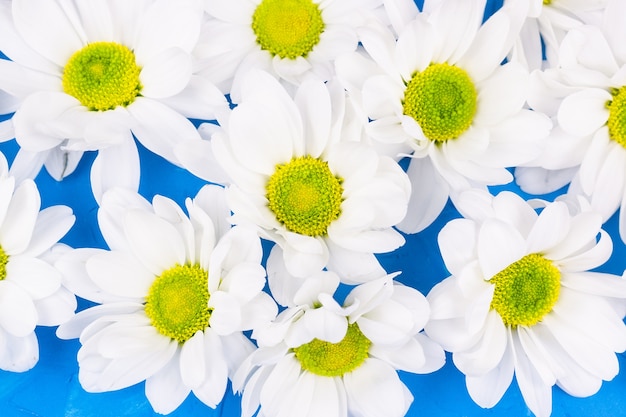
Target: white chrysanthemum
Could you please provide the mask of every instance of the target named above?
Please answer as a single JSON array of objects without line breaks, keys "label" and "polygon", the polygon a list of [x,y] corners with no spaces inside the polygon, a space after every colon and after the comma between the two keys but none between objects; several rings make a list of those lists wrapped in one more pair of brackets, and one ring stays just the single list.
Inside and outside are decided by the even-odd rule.
[{"label": "white chrysanthemum", "polygon": [[571,213],[567,202],[548,203],[539,214],[518,195],[505,191],[495,197],[471,190],[460,197],[459,205],[467,218],[452,220],[440,231],[438,241],[445,264],[452,275],[435,286],[427,296],[431,306],[430,322],[425,327],[427,335],[453,353],[454,365],[465,374],[469,395],[482,407],[493,407],[500,399],[515,376],[525,402],[537,417],[547,417],[551,413],[552,387],[556,384],[569,394],[581,397],[592,395],[599,390],[603,380],[610,380],[618,374],[618,361],[615,353],[626,350],[626,327],[621,319],[626,296],[626,280],[619,276],[588,271],[603,264],[610,256],[612,249],[611,239],[601,228],[601,216],[587,208]]},{"label": "white chrysanthemum", "polygon": [[23,372],[32,368],[39,360],[39,348],[35,330],[36,325],[56,326],[71,318],[76,308],[76,300],[73,294],[62,286],[62,275],[52,264],[57,256],[68,248],[58,243],[73,225],[75,219],[70,208],[65,206],[52,206],[40,211],[41,200],[36,186],[32,180],[25,180],[17,185],[14,178],[8,175],[9,168],[5,157],[0,153],[0,369],[16,372]]},{"label": "white chrysanthemum", "polygon": [[[550,136],[545,153],[537,163],[546,169],[553,170],[570,168],[570,177],[576,173],[568,192],[572,194],[582,193],[588,196],[593,208],[601,214],[606,222],[620,207],[619,232],[622,240],[626,241],[626,53],[623,40],[626,35],[622,19],[626,12],[626,3],[619,1],[608,2],[602,28],[586,26],[572,30],[563,40],[560,51],[561,67],[534,74],[529,105],[554,116],[558,123],[557,133]],[[550,178],[553,173],[535,170],[528,172],[523,170],[517,182],[527,191],[550,191],[560,184],[551,181],[541,184],[541,178]],[[532,184],[539,184],[543,186],[538,188]]]},{"label": "white chrysanthemum", "polygon": [[412,183],[412,194],[407,216],[398,227],[405,232],[414,233],[424,229],[437,218],[450,196],[466,188],[508,183],[513,179],[506,167],[521,165],[536,157],[540,150],[540,141],[548,134],[551,123],[547,117],[523,108],[526,98],[528,73],[519,63],[500,64],[518,33],[515,29],[522,19],[519,8],[502,8],[481,25],[485,6],[484,1],[443,1],[427,13],[422,13],[403,29],[396,40],[390,31],[382,27],[377,30],[364,29],[361,34],[362,43],[371,60],[359,52],[337,59],[337,73],[352,96],[361,101],[364,113],[371,121],[367,126],[368,133],[383,151],[398,158],[410,154],[411,160],[407,171]]},{"label": "white chrysanthemum", "polygon": [[[521,0],[529,3],[528,16],[521,29],[520,34],[514,45],[509,58],[523,63],[528,69],[555,68],[559,65],[558,50],[561,42],[569,30],[584,24],[594,24],[600,22],[602,12],[606,5],[608,0]],[[520,0],[506,0],[505,4],[511,2]]]},{"label": "white chrysanthemum", "polygon": [[[407,176],[392,158],[380,156],[368,146],[359,142],[360,127],[353,129],[350,118],[344,118],[345,99],[343,89],[328,88],[322,81],[310,80],[302,84],[293,100],[275,78],[262,71],[250,71],[243,80],[242,99],[227,120],[219,120],[223,128],[212,135],[211,141],[205,141],[197,146],[213,147],[217,159],[233,180],[228,189],[229,205],[233,212],[233,223],[256,225],[263,238],[274,241],[282,248],[287,269],[296,276],[307,276],[327,266],[338,273],[345,282],[360,282],[369,279],[378,262],[373,254],[393,251],[404,243],[403,235],[391,228],[405,216],[410,187]],[[189,149],[190,158],[203,152]]]},{"label": "white chrysanthemum", "polygon": [[178,163],[172,149],[177,142],[197,138],[197,131],[187,117],[212,119],[215,111],[227,107],[226,98],[212,83],[194,73],[192,51],[198,42],[204,13],[199,0],[173,2],[164,0],[123,2],[98,1],[69,3],[53,0],[38,4],[29,1],[18,0],[0,3],[0,50],[12,60],[0,60],[0,88],[18,99],[20,103],[13,118],[16,139],[26,154],[19,156],[20,172],[30,171],[35,175],[45,162],[54,178],[61,179],[73,170],[84,151],[99,150],[91,172],[92,188],[98,201],[104,190],[117,185],[136,190],[139,182],[139,158],[133,135],[148,149],[172,162]]},{"label": "white chrysanthemum", "polygon": [[405,415],[414,397],[397,375],[396,369],[416,373],[431,373],[443,366],[445,359],[443,349],[420,332],[428,319],[429,309],[425,297],[416,290],[393,282],[392,276],[386,276],[354,288],[346,298],[344,311],[317,293],[329,296],[327,290],[332,291],[333,279],[320,274],[300,289],[295,300],[302,302],[283,311],[275,324],[285,338],[274,345],[263,345],[248,357],[233,379],[233,387],[242,393],[242,415],[248,417],[253,415],[259,406],[258,417],[291,416],[370,417],[400,417]]},{"label": "white chrysanthemum", "polygon": [[381,1],[376,0],[205,0],[205,8],[210,18],[203,30],[203,37],[206,41],[197,49],[201,64],[207,66],[201,73],[220,84],[238,100],[238,91],[229,89],[235,73],[252,68],[259,68],[293,84],[299,84],[306,78],[311,76],[327,81],[333,76],[332,60],[344,53],[354,51],[358,43],[356,29],[367,21]]},{"label": "white chrysanthemum", "polygon": [[79,296],[102,304],[82,311],[58,329],[57,333],[60,338],[80,338],[81,346],[78,355],[80,384],[89,392],[101,392],[121,389],[146,380],[145,393],[155,411],[166,414],[176,409],[191,392],[204,403],[213,408],[222,400],[229,376],[254,347],[242,332],[275,317],[277,305],[262,290],[265,284],[265,271],[261,265],[262,251],[260,240],[253,231],[240,227],[231,228],[226,221],[228,213],[222,189],[216,186],[205,186],[194,199],[186,201],[187,217],[178,205],[165,197],[155,196],[152,206],[137,194],[115,188],[105,194],[98,216],[101,230],[111,250],[79,249],[65,255],[56,264],[65,273],[68,284]]}]

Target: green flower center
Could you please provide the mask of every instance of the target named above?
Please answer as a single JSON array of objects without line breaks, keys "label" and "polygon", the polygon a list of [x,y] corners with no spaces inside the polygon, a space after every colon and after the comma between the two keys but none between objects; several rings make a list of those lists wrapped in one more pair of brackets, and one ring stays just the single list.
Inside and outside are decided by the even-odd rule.
[{"label": "green flower center", "polygon": [[288,163],[277,166],[275,171],[269,179],[266,188],[270,211],[274,213],[278,221],[290,231],[309,236],[321,236],[326,234],[328,226],[340,216],[343,190],[341,185],[342,179],[336,176],[331,172],[327,162],[308,156],[294,158]]},{"label": "green flower center", "polygon": [[296,59],[298,57],[306,57],[320,41],[320,36],[324,29],[325,25],[318,5],[311,0],[263,0],[257,7],[252,18],[252,26],[257,42],[263,50],[269,51],[272,55],[276,55],[282,58]]},{"label": "green flower center", "polygon": [[410,116],[417,121],[426,137],[430,140],[439,143],[456,138],[469,128],[476,112],[477,104],[477,93],[474,84],[466,71],[458,67],[444,63],[432,64],[423,71],[415,74],[407,84],[404,94],[403,105],[404,114]]},{"label": "green flower center", "polygon": [[136,63],[134,53],[127,47],[114,42],[97,42],[88,45],[73,54],[67,63],[63,71],[62,84],[65,92],[79,100],[82,105],[93,111],[100,111],[111,110],[118,106],[126,106],[132,103],[142,89],[139,78],[140,68]]},{"label": "green flower center", "polygon": [[9,260],[9,257],[1,246],[0,247],[0,281],[5,279],[7,275],[6,267]]},{"label": "green flower center", "polygon": [[192,337],[197,331],[206,329],[209,325],[210,311],[208,307],[209,294],[208,287],[208,272],[195,263],[194,265],[177,265],[167,270],[157,277],[150,288],[145,307],[145,312],[151,320],[151,324],[163,335],[175,339],[182,344]]},{"label": "green flower center", "polygon": [[316,339],[308,343],[295,348],[294,352],[303,369],[320,376],[332,377],[341,376],[356,369],[363,364],[368,355],[369,349],[371,345],[371,341],[364,336],[356,323],[349,325],[345,338],[337,343],[332,343]]},{"label": "green flower center", "polygon": [[622,147],[626,148],[626,85],[620,88],[612,90],[613,99],[606,104],[609,110],[609,116],[607,124],[610,138],[619,143]]},{"label": "green flower center", "polygon": [[515,327],[519,325],[530,326],[534,325],[550,312],[558,299],[560,291],[560,271],[551,262],[539,254],[529,254],[504,269],[491,278],[490,282],[496,286],[491,304],[491,308],[496,310],[501,317],[505,325]]}]

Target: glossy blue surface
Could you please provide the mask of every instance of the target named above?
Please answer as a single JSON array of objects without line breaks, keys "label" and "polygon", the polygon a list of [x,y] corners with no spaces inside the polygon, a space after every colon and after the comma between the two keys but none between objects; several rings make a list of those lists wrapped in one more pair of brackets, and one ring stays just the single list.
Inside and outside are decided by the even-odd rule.
[{"label": "glossy blue surface", "polygon": [[[36,331],[40,347],[40,361],[31,371],[20,374],[0,371],[0,417],[121,417],[125,416],[142,417],[156,416],[145,397],[143,383],[114,393],[89,394],[82,389],[77,378],[78,366],[75,358],[79,347],[78,341],[65,341],[57,339],[52,328],[39,327]],[[429,375],[416,375],[401,373],[401,377],[414,394],[415,400],[407,416],[477,417],[498,416],[531,416],[514,382],[498,405],[491,410],[482,409],[472,402],[465,388],[463,376],[449,360],[442,370]],[[89,173],[94,154],[86,154],[76,171],[62,182],[56,182],[43,171],[36,180],[42,197],[42,207],[58,204],[71,206],[77,218],[76,224],[62,241],[74,247],[105,247],[97,225],[96,217],[97,206],[91,195]],[[459,216],[452,206],[448,205],[438,220],[424,232],[406,237],[407,244],[395,252],[379,256],[381,262],[389,272],[402,271],[399,280],[418,289],[426,294],[433,285],[448,275],[440,256],[436,240],[438,232],[446,222]],[[553,417],[609,417],[626,415],[626,372],[622,371],[614,380],[605,383],[598,394],[586,399],[572,398],[555,387],[553,391]],[[171,165],[161,158],[140,147],[142,174],[140,193],[150,200],[154,194],[166,195],[182,205],[185,198],[194,196],[204,182]],[[171,417],[208,416],[240,416],[239,398],[229,392],[215,411],[210,409],[191,396],[173,413]],[[610,261],[598,270],[621,275],[626,267],[626,247],[617,237],[617,216],[613,216],[604,226],[614,238],[614,253]],[[17,150],[15,141],[0,144],[0,149],[11,162]],[[490,0],[487,15],[496,9],[501,2]],[[626,358],[619,354],[621,368],[626,370]],[[516,189],[514,184],[492,190]]]}]

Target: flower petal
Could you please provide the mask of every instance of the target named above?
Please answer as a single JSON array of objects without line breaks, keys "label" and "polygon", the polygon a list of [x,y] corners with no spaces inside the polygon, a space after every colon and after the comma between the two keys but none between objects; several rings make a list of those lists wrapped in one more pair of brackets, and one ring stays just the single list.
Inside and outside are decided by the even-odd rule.
[{"label": "flower petal", "polygon": [[139,76],[142,86],[141,94],[146,97],[156,99],[168,97],[178,94],[186,87],[190,80],[192,71],[192,64],[190,55],[179,48],[172,48],[163,51],[150,59],[143,67]]}]

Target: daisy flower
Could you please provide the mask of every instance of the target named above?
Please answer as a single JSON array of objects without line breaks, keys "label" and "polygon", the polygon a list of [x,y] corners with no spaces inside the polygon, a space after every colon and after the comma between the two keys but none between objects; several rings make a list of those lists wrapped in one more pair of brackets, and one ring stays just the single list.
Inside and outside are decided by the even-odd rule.
[{"label": "daisy flower", "polygon": [[[443,366],[445,359],[443,349],[420,332],[429,316],[429,307],[424,296],[414,289],[393,282],[392,276],[388,275],[355,287],[345,300],[347,317],[335,311],[322,314],[327,305],[310,307],[305,314],[286,321],[292,326],[297,326],[300,321],[308,320],[308,328],[317,330],[318,337],[329,336],[333,341],[317,338],[291,346],[284,341],[278,344],[262,346],[248,357],[233,379],[233,387],[242,393],[242,416],[250,417],[260,408],[257,415],[263,417],[290,415],[296,416],[371,417],[377,416],[398,417],[405,415],[413,400],[413,396],[397,375],[397,370],[419,373],[431,373]],[[312,302],[316,297],[315,285],[299,294],[302,300]],[[323,322],[330,315],[334,316],[337,321]],[[293,311],[289,309],[284,314],[292,316]],[[328,327],[337,327],[333,332]]]},{"label": "daisy flower", "polygon": [[348,91],[361,104],[365,117],[372,121],[367,125],[367,133],[382,151],[397,158],[409,155],[411,159],[407,172],[412,184],[412,193],[407,216],[397,227],[404,232],[413,233],[423,230],[438,217],[449,197],[467,188],[509,183],[513,178],[506,167],[522,165],[538,155],[542,139],[548,134],[551,123],[546,116],[524,109],[529,74],[520,64],[512,62],[500,65],[515,39],[523,10],[520,3],[500,9],[481,26],[486,1],[445,1],[428,8],[431,13],[422,13],[403,29],[397,38],[385,27],[363,29],[360,33],[365,52],[347,55],[337,60],[337,73]]},{"label": "daisy flower", "polygon": [[626,290],[626,281],[620,276],[588,271],[603,264],[611,256],[612,246],[610,236],[601,229],[602,219],[586,205],[562,201],[549,203],[538,213],[520,197],[510,192],[503,192],[494,197],[479,191],[469,191],[460,196],[459,205],[466,218],[452,220],[439,232],[438,241],[444,262],[451,276],[435,286],[427,296],[431,309],[430,319],[425,328],[426,334],[452,353],[455,366],[465,374],[467,388],[472,399],[482,407],[493,407],[508,388],[514,375],[525,402],[537,417],[547,417],[551,414],[552,388],[555,384],[573,396],[584,397],[596,393],[604,380],[610,380],[618,374],[617,352],[626,350],[626,330],[622,314]]},{"label": "daisy flower", "polygon": [[[326,81],[332,77],[333,71],[332,61],[341,54],[355,50],[358,43],[356,29],[372,18],[374,9],[382,4],[380,0],[205,0],[205,9],[210,18],[203,30],[203,42],[198,51],[199,62],[207,67],[201,73],[220,84],[229,92],[232,79],[236,73],[252,68],[260,68],[289,83],[298,85],[306,78],[312,76]],[[233,91],[234,95],[238,101],[238,93]]]},{"label": "daisy flower", "polygon": [[[595,24],[600,22],[602,11],[606,6],[607,0],[523,0],[529,4],[528,16],[521,29],[520,34],[514,45],[509,58],[523,63],[528,69],[555,68],[559,65],[558,53],[559,45],[569,30],[584,24]],[[505,4],[511,2],[520,0],[506,0]]]},{"label": "daisy flower", "polygon": [[8,175],[9,168],[5,156],[0,153],[0,369],[16,372],[24,372],[35,366],[39,358],[39,348],[35,329],[37,325],[56,326],[71,318],[76,308],[76,299],[72,293],[63,286],[61,273],[53,266],[54,259],[62,252],[70,248],[57,242],[67,233],[74,223],[75,219],[70,208],[65,206],[51,206],[40,211],[41,200],[36,186],[32,180],[25,180],[17,184],[14,178]]},{"label": "daisy flower", "polygon": [[278,81],[265,72],[251,70],[243,80],[242,99],[227,120],[220,120],[222,128],[204,143],[212,147],[219,162],[232,179],[228,192],[229,205],[234,214],[232,223],[254,225],[263,238],[276,242],[284,252],[283,258],[290,273],[301,278],[327,267],[339,273],[344,282],[353,283],[369,279],[373,266],[378,264],[374,254],[391,251],[404,244],[404,238],[392,228],[405,216],[410,187],[406,174],[391,158],[381,157],[372,149],[353,136],[352,120],[344,120],[344,92],[334,83],[329,87],[320,81],[311,80],[300,86],[293,100]]},{"label": "daisy flower", "polygon": [[97,201],[106,189],[115,186],[123,186],[136,191],[139,181],[139,157],[133,135],[147,148],[171,162],[178,163],[172,149],[177,142],[197,138],[197,131],[187,118],[214,119],[214,112],[227,107],[226,98],[214,85],[194,72],[192,52],[199,39],[203,12],[201,5],[195,0],[176,2],[157,0],[126,3],[103,1],[70,3],[54,0],[39,4],[21,0],[0,3],[0,49],[10,60],[0,60],[0,88],[20,102],[13,118],[16,139],[22,149],[30,154],[23,156],[40,170],[44,162],[55,178],[60,179],[72,172],[83,151],[99,150],[91,171],[92,188]]},{"label": "daisy flower", "polygon": [[[574,177],[568,191],[571,194],[583,194],[588,197],[594,210],[598,211],[606,222],[620,207],[619,232],[622,240],[626,242],[626,126],[626,52],[622,40],[626,36],[621,19],[626,11],[624,2],[612,1],[607,5],[603,27],[587,26],[574,29],[563,40],[560,51],[561,67],[536,74],[529,103],[534,107],[547,111],[554,115],[561,133],[551,136],[547,142],[546,153],[539,163],[546,169],[574,168]],[[532,182],[540,172],[519,181],[522,185]]]},{"label": "daisy flower", "polygon": [[82,346],[78,352],[79,381],[87,392],[101,392],[121,389],[145,381],[145,393],[155,411],[164,414],[174,411],[191,392],[204,403],[213,408],[223,399],[229,376],[255,346],[241,333],[276,316],[276,304],[262,290],[265,284],[265,269],[261,266],[262,252],[260,240],[253,231],[240,227],[231,228],[226,219],[228,212],[221,187],[205,186],[195,198],[186,200],[187,216],[176,203],[162,196],[156,196],[151,205],[139,195],[123,189],[113,189],[105,194],[98,215],[100,227],[110,250],[78,249],[61,257],[56,264],[64,273],[68,284],[79,296],[101,304],[81,311],[56,331],[60,338],[79,338]]}]

